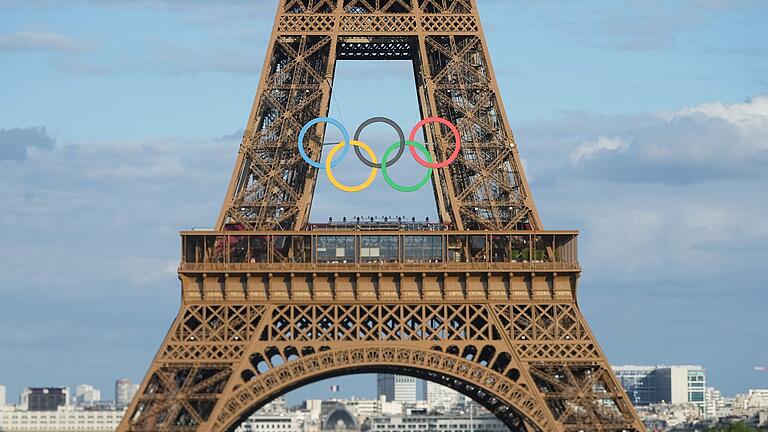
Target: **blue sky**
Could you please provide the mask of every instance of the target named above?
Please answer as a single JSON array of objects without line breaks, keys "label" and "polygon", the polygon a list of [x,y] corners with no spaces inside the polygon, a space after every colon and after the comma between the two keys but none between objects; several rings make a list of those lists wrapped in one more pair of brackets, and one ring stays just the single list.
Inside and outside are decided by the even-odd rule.
[{"label": "blue sky", "polygon": [[[580,304],[612,363],[696,363],[709,369],[709,383],[729,394],[768,385],[768,377],[754,373],[751,366],[768,363],[768,293],[761,271],[768,265],[768,25],[768,9],[759,1],[712,0],[547,2],[478,0],[503,97],[545,227],[582,230]],[[0,0],[0,315],[0,384],[6,384],[12,401],[23,386],[94,384],[111,399],[113,379],[124,376],[140,381],[179,306],[179,289],[176,274],[180,229],[214,224],[258,81],[275,7],[274,1],[78,0]],[[340,63],[332,112],[352,129],[365,118],[385,114],[408,126],[419,120],[415,93],[408,63]],[[405,196],[378,186],[355,197],[334,191],[321,176],[313,210],[314,220],[360,213],[435,215],[431,191]],[[373,379],[340,378],[344,395],[370,396],[375,390]],[[394,139],[385,128],[374,127],[369,141],[382,147]],[[340,177],[353,182],[363,171],[350,164]],[[301,393],[326,396],[328,385],[318,383]],[[404,163],[399,173],[405,181],[412,170]]]}]

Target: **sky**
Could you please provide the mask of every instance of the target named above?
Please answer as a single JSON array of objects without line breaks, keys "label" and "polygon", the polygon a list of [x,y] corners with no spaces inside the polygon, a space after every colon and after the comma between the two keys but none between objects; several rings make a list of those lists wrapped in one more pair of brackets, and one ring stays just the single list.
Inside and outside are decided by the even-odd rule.
[{"label": "sky", "polygon": [[[708,370],[708,383],[728,395],[768,386],[768,375],[753,372],[753,366],[768,365],[768,290],[763,273],[768,265],[768,12],[762,1],[697,0],[572,1],[478,0],[499,85],[537,206],[546,229],[580,229],[580,306],[612,364],[700,364]],[[114,380],[124,376],[140,382],[179,308],[179,230],[215,224],[259,78],[276,5],[273,0],[204,1],[200,0],[0,0],[0,345],[0,384],[7,385],[9,402],[26,386],[93,384],[111,400]],[[390,116],[407,128],[420,120],[409,63],[341,62],[338,66],[331,113],[351,129],[370,116]],[[312,211],[313,221],[358,214],[435,216],[431,189],[408,195],[389,191],[380,178],[372,188],[355,196],[337,191],[321,175]],[[344,396],[374,396],[373,376],[337,378]],[[385,126],[374,126],[366,139],[378,150],[397,140]],[[327,383],[317,383],[288,398],[329,396]],[[338,177],[351,183],[365,174],[361,167],[348,162]],[[404,162],[393,175],[404,182],[422,175]]]}]

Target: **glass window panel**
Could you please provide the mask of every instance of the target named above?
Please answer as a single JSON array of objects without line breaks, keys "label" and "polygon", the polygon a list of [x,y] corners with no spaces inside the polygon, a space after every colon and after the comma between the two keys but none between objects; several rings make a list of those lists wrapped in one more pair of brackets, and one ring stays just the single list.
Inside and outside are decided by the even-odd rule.
[{"label": "glass window panel", "polygon": [[288,236],[274,236],[273,239],[272,251],[273,253],[273,262],[288,262],[290,259],[289,255],[292,237]]},{"label": "glass window panel", "polygon": [[249,249],[248,262],[253,263],[265,263],[268,261],[267,248],[267,236],[251,236],[249,239]]},{"label": "glass window panel", "polygon": [[525,262],[530,260],[530,236],[510,236],[510,256],[512,261]]},{"label": "glass window panel", "polygon": [[491,256],[492,262],[507,262],[512,261],[511,256],[511,236],[497,235],[491,236]]},{"label": "glass window panel", "polygon": [[360,256],[362,262],[398,262],[398,240],[397,236],[361,236],[361,243]]},{"label": "glass window panel", "polygon": [[442,259],[442,237],[438,236],[405,236],[403,251],[405,262],[440,262]]},{"label": "glass window panel", "polygon": [[229,249],[228,253],[229,255],[229,262],[236,263],[242,263],[247,262],[248,246],[248,236],[227,236],[227,242]]},{"label": "glass window panel", "polygon": [[355,257],[354,242],[354,236],[319,236],[317,239],[317,246],[316,251],[318,263],[343,263],[354,262]]},{"label": "glass window panel", "polygon": [[574,247],[575,245],[575,237],[571,235],[557,235],[555,238],[554,260],[558,262],[572,262],[577,260]]},{"label": "glass window panel", "polygon": [[293,261],[299,263],[306,263],[311,262],[311,236],[293,236]]},{"label": "glass window panel", "polygon": [[536,262],[546,262],[550,261],[549,251],[552,250],[553,242],[553,236],[549,235],[538,235],[534,237],[534,248],[532,260]]},{"label": "glass window panel", "polygon": [[225,240],[224,236],[206,236],[206,258],[207,262],[214,263],[224,263],[224,248]]},{"label": "glass window panel", "polygon": [[448,261],[457,262],[464,262],[468,261],[467,258],[468,244],[467,236],[459,235],[452,235],[448,237]]},{"label": "glass window panel", "polygon": [[184,258],[185,262],[192,263],[196,263],[203,262],[204,248],[203,244],[204,244],[202,236],[184,236]]},{"label": "glass window panel", "polygon": [[486,236],[469,236],[469,249],[471,260],[474,262],[483,262],[487,261],[486,250]]}]

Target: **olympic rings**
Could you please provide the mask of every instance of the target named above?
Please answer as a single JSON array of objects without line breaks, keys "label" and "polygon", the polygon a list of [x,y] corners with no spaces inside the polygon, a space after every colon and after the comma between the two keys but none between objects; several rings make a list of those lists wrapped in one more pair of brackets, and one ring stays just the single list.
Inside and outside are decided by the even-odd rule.
[{"label": "olympic rings", "polygon": [[[339,149],[344,148],[349,149],[345,142],[341,142],[333,147],[329,153],[325,167],[328,178],[335,187],[346,192],[358,192],[368,188],[373,182],[377,174],[377,168],[372,168],[371,173],[367,179],[359,185],[355,186],[347,186],[340,183],[333,174],[332,170],[333,166],[332,161],[333,157]],[[374,163],[377,161],[376,156],[372,149],[364,143],[354,140],[349,143],[355,147],[363,148],[369,155]]]},{"label": "olympic rings", "polygon": [[[406,146],[406,142],[403,130],[397,123],[390,119],[385,117],[375,117],[365,121],[365,122],[361,124],[355,133],[354,140],[359,141],[361,134],[365,127],[375,123],[384,123],[393,127],[396,131],[400,139],[399,144],[400,144],[400,148],[397,154],[393,160],[387,163],[387,167],[391,167],[395,163],[402,157]],[[368,167],[382,169],[382,164],[373,163],[366,159],[359,147],[355,147],[354,149],[358,158]]]},{"label": "olympic rings", "polygon": [[[378,170],[381,169],[385,182],[393,189],[402,192],[414,192],[422,188],[432,176],[434,169],[444,168],[455,161],[461,150],[461,137],[458,129],[452,122],[440,117],[430,117],[419,122],[411,131],[409,140],[406,140],[403,131],[397,123],[385,117],[374,117],[361,124],[355,132],[354,139],[350,139],[349,133],[341,123],[334,119],[326,117],[322,117],[312,120],[303,126],[298,137],[298,149],[301,156],[310,166],[320,169],[325,169],[330,182],[337,188],[346,192],[357,192],[367,189],[374,181]],[[447,126],[455,136],[455,149],[448,159],[439,163],[434,163],[432,155],[425,144],[414,141],[419,129],[430,123],[440,123]],[[341,132],[344,140],[333,146],[324,163],[313,161],[307,154],[303,146],[304,138],[311,127],[322,122],[336,126]],[[374,151],[366,144],[358,140],[366,127],[374,123],[385,123],[393,127],[398,134],[400,140],[390,146],[385,152],[382,159],[383,163],[378,163]],[[354,186],[344,185],[337,180],[332,171],[346,156],[350,147],[354,147],[357,158],[372,170],[369,176],[362,184]],[[403,155],[406,146],[416,161],[416,162],[428,169],[425,175],[420,182],[412,186],[404,186],[397,183],[390,177],[388,171]],[[388,158],[397,147],[399,149],[395,157],[390,162]],[[361,149],[370,156],[370,160],[365,157]],[[334,159],[340,149],[342,151],[339,158]],[[417,150],[421,152],[427,160],[418,155]]]},{"label": "olympic rings", "polygon": [[[344,126],[338,121],[334,119],[326,117],[320,117],[322,118],[317,118],[309,122],[301,129],[298,140],[298,149],[303,159],[311,166],[319,169],[323,169],[323,165],[310,159],[303,146],[303,142],[306,134],[313,125],[324,122],[336,126],[342,133],[344,143],[351,142],[350,137],[348,132]],[[349,146],[346,146],[339,159],[335,161],[331,164],[331,168],[337,166],[346,156],[349,150]]]},{"label": "olympic rings", "polygon": [[[413,186],[403,186],[398,184],[392,180],[388,173],[388,168],[389,164],[386,162],[391,152],[397,147],[401,145],[401,142],[396,142],[385,151],[382,160],[382,175],[388,185],[394,189],[401,192],[415,192],[422,188],[431,178],[433,170],[432,168],[428,168],[427,172],[423,179],[420,182]],[[415,147],[419,149],[427,158],[432,163],[432,158],[427,148],[423,144],[413,141],[408,141],[406,142],[411,148]]]},{"label": "olympic rings", "polygon": [[420,128],[427,124],[437,122],[446,125],[451,130],[455,137],[455,149],[451,156],[445,161],[441,163],[432,163],[425,161],[416,153],[416,149],[411,145],[409,149],[412,155],[417,162],[423,166],[436,169],[443,168],[452,163],[457,157],[461,149],[461,136],[456,126],[446,119],[438,117],[430,117],[418,123],[411,132],[409,139],[411,141],[415,141],[415,136]]}]

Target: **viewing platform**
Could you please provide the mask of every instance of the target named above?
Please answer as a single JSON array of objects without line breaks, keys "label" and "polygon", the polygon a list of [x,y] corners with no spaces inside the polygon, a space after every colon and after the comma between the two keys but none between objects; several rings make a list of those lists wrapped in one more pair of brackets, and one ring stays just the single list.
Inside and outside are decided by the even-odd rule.
[{"label": "viewing platform", "polygon": [[404,230],[383,229],[369,226],[343,226],[314,224],[308,231],[277,231],[263,232],[241,231],[183,231],[180,273],[213,272],[257,273],[266,272],[302,272],[327,273],[356,271],[361,272],[476,272],[481,271],[504,272],[579,272],[577,231],[451,231],[438,224],[404,225]]},{"label": "viewing platform", "polygon": [[405,224],[398,230],[373,223],[359,226],[313,225],[306,231],[281,231],[259,232],[230,230],[220,231],[182,231],[182,258],[179,270],[185,301],[252,301],[258,303],[284,302],[304,304],[358,301],[376,303],[418,303],[451,302],[460,303],[484,301],[498,302],[540,300],[573,301],[579,272],[577,231],[456,231],[439,224]]}]

